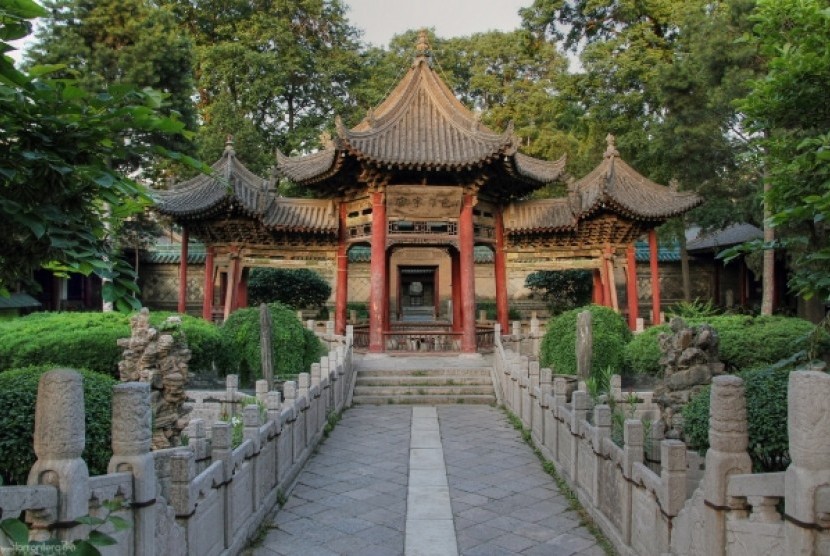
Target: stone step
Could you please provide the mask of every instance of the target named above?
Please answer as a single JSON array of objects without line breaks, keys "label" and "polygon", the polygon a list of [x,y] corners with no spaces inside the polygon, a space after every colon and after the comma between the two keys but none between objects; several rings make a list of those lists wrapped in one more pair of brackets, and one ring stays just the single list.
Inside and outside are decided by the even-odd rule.
[{"label": "stone step", "polygon": [[413,404],[426,405],[449,404],[479,404],[492,405],[496,403],[495,395],[474,395],[452,396],[436,396],[412,394],[410,395],[384,396],[359,396],[355,395],[353,399],[354,404],[374,405],[397,404]]},{"label": "stone step", "polygon": [[397,375],[369,376],[364,376],[358,375],[356,382],[356,386],[429,386],[452,385],[493,385],[489,373],[487,375],[465,376],[452,375],[412,376],[407,375],[403,376]]},{"label": "stone step", "polygon": [[446,367],[444,368],[404,369],[360,369],[357,374],[358,380],[363,377],[416,377],[457,376],[473,376],[490,377],[491,373],[490,369],[486,367],[466,367],[458,368]]},{"label": "stone step", "polygon": [[493,385],[481,385],[461,386],[457,385],[415,386],[361,386],[359,385],[355,387],[354,396],[357,398],[362,396],[385,397],[395,397],[405,395],[434,396],[455,396],[478,395],[493,395]]}]

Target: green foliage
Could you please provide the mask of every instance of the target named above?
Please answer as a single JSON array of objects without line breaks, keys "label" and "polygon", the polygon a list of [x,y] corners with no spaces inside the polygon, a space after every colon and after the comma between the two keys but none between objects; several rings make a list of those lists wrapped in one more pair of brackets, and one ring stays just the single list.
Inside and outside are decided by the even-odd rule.
[{"label": "green foliage", "polygon": [[[180,31],[171,11],[146,0],[98,0],[92,3],[81,0],[46,0],[44,4],[51,16],[42,20],[37,33],[37,41],[26,54],[31,64],[40,65],[59,64],[63,66],[58,76],[76,76],[79,84],[84,90],[95,93],[114,85],[128,85],[139,89],[150,87],[165,92],[165,103],[161,110],[166,116],[176,112],[191,131],[196,127],[195,109],[192,100],[194,91],[191,40]],[[193,150],[188,141],[156,134],[150,140],[184,152]],[[153,164],[145,164],[141,169],[145,172],[154,168]]]},{"label": "green foliage", "polygon": [[[476,319],[478,316],[478,312],[485,311],[487,320],[495,321],[497,318],[497,307],[495,302],[487,301],[477,302],[476,309]],[[518,309],[508,306],[508,321],[521,320],[521,314]]]},{"label": "green foliage", "polygon": [[351,311],[356,311],[358,320],[365,320],[369,318],[369,312],[367,303],[357,302],[348,302],[347,305],[347,318],[350,318]]},{"label": "green foliage", "polygon": [[25,522],[17,518],[9,518],[0,522],[0,530],[14,545],[13,555],[24,554],[47,554],[54,553],[72,556],[101,556],[98,547],[114,546],[118,543],[113,537],[100,531],[101,527],[109,524],[115,533],[128,529],[131,525],[127,520],[115,514],[116,511],[129,509],[121,502],[108,500],[101,503],[107,513],[102,517],[88,515],[77,518],[77,522],[91,528],[85,539],[76,540],[69,542],[53,538],[46,541],[33,541],[29,539],[29,528]]},{"label": "green foliage", "polygon": [[[0,407],[4,408],[0,420],[0,476],[5,484],[25,484],[30,469],[36,459],[32,444],[38,383],[42,374],[55,368],[55,365],[42,365],[24,368],[12,369],[0,366],[5,371],[0,373]],[[104,474],[111,456],[111,410],[112,388],[117,382],[109,376],[81,369],[85,402],[86,445],[82,457],[87,463],[91,475]]]},{"label": "green foliage", "polygon": [[[35,313],[22,318],[0,323],[0,369],[22,367],[31,365],[56,364],[69,367],[84,368],[118,378],[118,363],[124,350],[117,346],[117,339],[130,337],[129,315],[117,313],[73,313]],[[182,328],[192,354],[189,366],[192,371],[210,370],[215,362],[225,356],[218,327],[199,318],[182,315]],[[174,313],[159,312],[151,314],[151,324],[158,327],[166,318]]]},{"label": "green foliage", "polygon": [[588,393],[594,401],[595,404],[598,403],[601,396],[609,394],[611,378],[615,373],[614,367],[607,367],[594,372],[586,381],[586,385]]},{"label": "green foliage", "polygon": [[541,296],[543,300],[547,301],[552,314],[557,314],[586,304],[590,302],[592,290],[592,276],[590,271],[582,270],[566,270],[564,271],[537,271],[530,274],[526,277],[525,284],[533,293]]},{"label": "green foliage", "polygon": [[[708,323],[719,333],[721,360],[731,368],[746,370],[774,363],[787,358],[800,351],[806,351],[810,349],[811,334],[816,327],[811,323],[800,318],[773,316],[724,315],[704,319],[688,321],[692,324]],[[820,350],[826,350],[830,345],[827,334],[822,334],[818,341]]]},{"label": "green foliage", "polygon": [[634,335],[632,340],[624,347],[625,374],[640,374],[659,375],[661,371],[659,361],[662,355],[659,345],[658,338],[661,333],[670,333],[670,329],[668,325],[662,325],[649,328],[641,333]]},{"label": "green foliage", "polygon": [[705,301],[697,299],[690,302],[682,301],[677,303],[668,311],[670,320],[671,317],[679,317],[685,319],[695,319],[706,318],[718,315],[720,312],[711,299]]},{"label": "green foliage", "polygon": [[364,70],[358,54],[358,31],[347,22],[345,5],[338,0],[304,1],[288,0],[264,1],[233,0],[219,1],[163,0],[157,3],[173,11],[183,33],[189,35],[195,45],[195,65],[200,114],[204,124],[199,132],[200,155],[209,161],[220,157],[227,134],[236,135],[238,152],[252,171],[265,175],[273,163],[273,150],[278,147],[288,154],[294,151],[306,152],[319,146],[319,133],[332,124],[335,114],[347,115],[355,107],[355,99],[348,89]]},{"label": "green foliage", "polygon": [[830,86],[830,11],[825,0],[759,0],[752,17],[753,30],[745,39],[767,61],[764,75],[752,82],[749,93],[740,104],[747,117],[744,125],[754,132],[767,183],[763,202],[772,215],[771,222],[776,229],[777,243],[766,245],[756,241],[752,249],[783,246],[794,259],[791,287],[804,295],[830,299],[830,279],[826,270],[830,252],[827,222],[830,217],[830,119],[830,105],[827,101],[827,91]]},{"label": "green foliage", "polygon": [[261,303],[271,303],[278,302],[296,309],[318,307],[324,304],[331,294],[331,288],[327,281],[314,271],[305,268],[297,269],[256,268],[251,271],[248,283],[248,292],[251,306],[257,306]]},{"label": "green foliage", "polygon": [[[0,64],[0,127],[3,131],[0,152],[0,236],[6,239],[0,253],[0,295],[20,283],[29,284],[34,270],[45,267],[61,276],[73,271],[87,275],[94,273],[113,282],[106,282],[103,289],[105,299],[115,301],[120,310],[137,306],[134,273],[125,261],[112,255],[110,232],[120,220],[142,209],[150,202],[142,186],[112,165],[118,162],[142,160],[157,152],[177,156],[149,143],[146,138],[155,135],[176,135],[185,133],[185,125],[176,118],[159,116],[164,96],[160,93],[119,84],[91,94],[78,79],[68,76],[55,80],[49,76],[63,67],[34,66],[26,74],[15,69],[9,58],[2,57]],[[1,5],[6,16],[0,19],[0,38],[19,38],[31,28],[28,19],[45,13],[30,2],[3,0]],[[5,51],[11,48],[3,41],[0,46]],[[119,140],[130,135],[131,141]]]},{"label": "green foliage", "polygon": [[[690,325],[710,324],[718,333],[720,358],[728,368],[746,370],[769,365],[789,357],[798,352],[807,352],[817,357],[830,349],[830,337],[825,330],[816,328],[812,323],[798,318],[778,316],[717,315],[709,317],[690,318],[685,321]],[[671,333],[668,324],[650,328],[634,337],[624,349],[626,372],[658,375],[661,371],[659,363],[661,355],[658,338],[661,333]]]},{"label": "green foliage", "polygon": [[591,305],[564,312],[548,322],[540,351],[540,362],[542,366],[551,366],[557,374],[577,374],[576,355],[576,325],[578,313],[588,309],[592,313],[593,339],[593,353],[591,374],[595,375],[602,372],[607,368],[622,369],[624,348],[632,336],[623,317],[609,308],[596,305]]},{"label": "green foliage", "polygon": [[[795,369],[794,357],[775,365],[739,373],[744,380],[746,396],[749,443],[749,452],[755,472],[784,471],[789,464],[787,418],[787,398],[789,373]],[[683,410],[685,441],[693,448],[704,451],[709,447],[708,431],[709,427],[710,395],[710,386],[698,393]]]},{"label": "green foliage", "polygon": [[[306,372],[311,364],[318,361],[323,352],[322,344],[317,338],[304,329],[293,310],[279,303],[268,304],[271,315],[274,374],[280,377],[290,377],[301,372]],[[227,374],[239,374],[242,383],[249,384],[261,377],[260,326],[259,308],[244,308],[232,313],[220,329],[226,351],[220,370]]]}]

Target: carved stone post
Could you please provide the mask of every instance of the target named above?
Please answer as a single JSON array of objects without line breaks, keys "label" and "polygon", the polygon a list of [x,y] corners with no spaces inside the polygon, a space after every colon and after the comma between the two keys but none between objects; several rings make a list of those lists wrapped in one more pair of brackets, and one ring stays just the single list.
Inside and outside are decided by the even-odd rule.
[{"label": "carved stone post", "polygon": [[748,442],[748,430],[743,380],[736,376],[726,375],[713,378],[711,391],[709,439],[710,447],[706,455],[704,485],[706,538],[708,543],[706,553],[712,556],[721,556],[725,555],[726,539],[726,514],[732,508],[727,491],[729,476],[733,474],[745,474],[751,472],[751,461],[747,452]]},{"label": "carved stone post", "polygon": [[232,374],[226,375],[226,395],[225,399],[226,403],[226,413],[230,416],[236,415],[236,397],[238,389],[239,381],[238,375]]},{"label": "carved stone post", "polygon": [[[796,555],[827,554],[830,547],[830,539],[827,530],[830,520],[827,514],[822,514],[820,499],[820,491],[827,491],[830,480],[830,437],[827,424],[830,417],[830,374],[816,371],[799,371],[790,373],[788,395],[788,421],[789,449],[792,462],[785,473],[785,512],[789,519],[784,523],[787,553]],[[818,527],[825,528],[820,533]]]},{"label": "carved stone post", "polygon": [[625,544],[631,545],[632,520],[633,506],[631,481],[633,468],[636,463],[642,463],[644,456],[644,434],[642,422],[635,419],[627,419],[624,424],[623,475],[628,480],[623,483],[622,520],[622,534]]},{"label": "carved stone post", "polygon": [[[610,406],[602,404],[594,407],[594,435],[592,441],[594,454],[602,454],[602,445],[605,438],[610,438],[612,425],[612,412]],[[598,468],[595,468],[593,475],[592,493],[594,506],[599,508],[600,502],[600,473]]]},{"label": "carved stone post", "polygon": [[686,476],[687,468],[686,447],[683,442],[676,440],[665,440],[660,443],[661,455],[661,488],[660,499],[663,510],[669,517],[676,517],[686,502]]},{"label": "carved stone post", "polygon": [[[57,369],[43,374],[39,381],[35,416],[34,449],[37,459],[30,471],[27,485],[51,484],[59,490],[56,522],[65,524],[87,514],[90,491],[88,467],[81,457],[85,444],[84,396],[81,374],[68,369]],[[74,540],[78,534],[71,529],[58,529],[57,537],[62,540]],[[47,524],[30,515],[33,519],[33,529],[42,530]],[[38,540],[45,540],[49,535],[41,535],[39,531],[32,531],[32,537]]]},{"label": "carved stone post", "polygon": [[589,310],[578,313],[577,320],[576,350],[577,368],[577,375],[580,381],[585,381],[590,376],[592,363],[592,316]]},{"label": "carved stone post", "polygon": [[255,383],[255,396],[258,401],[262,403],[265,403],[266,396],[269,391],[268,381],[264,380],[257,380]]},{"label": "carved stone post", "polygon": [[150,452],[152,433],[150,387],[148,383],[131,382],[116,385],[113,389],[112,410],[112,446],[113,454],[108,465],[108,473],[127,472],[133,474],[133,497],[131,501],[134,507],[133,517],[134,553],[146,556],[155,555],[156,497],[156,476],[154,459]]}]

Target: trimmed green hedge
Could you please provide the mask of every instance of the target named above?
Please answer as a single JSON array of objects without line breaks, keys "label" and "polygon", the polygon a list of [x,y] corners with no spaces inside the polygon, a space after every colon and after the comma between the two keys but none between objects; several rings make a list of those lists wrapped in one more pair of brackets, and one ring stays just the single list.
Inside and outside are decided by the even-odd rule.
[{"label": "trimmed green hedge", "polygon": [[[311,364],[317,361],[325,352],[321,343],[312,332],[304,328],[297,317],[294,310],[282,304],[275,303],[268,305],[271,310],[273,359],[275,376],[287,377],[308,371]],[[260,317],[258,308],[244,308],[233,312],[220,329],[227,353],[219,370],[225,374],[238,373],[243,384],[250,384],[261,377],[260,338]]]},{"label": "trimmed green hedge", "polygon": [[[56,365],[43,365],[0,372],[0,405],[3,409],[0,419],[0,474],[4,484],[26,484],[29,470],[36,460],[33,448],[34,422],[38,383],[42,374],[57,367]],[[105,474],[111,454],[111,410],[112,388],[118,382],[105,374],[82,370],[85,403],[86,446],[82,456],[87,463],[91,475]]]},{"label": "trimmed green hedge", "polygon": [[[65,313],[37,313],[21,318],[0,323],[0,369],[18,368],[32,365],[53,364],[75,368],[84,368],[118,377],[118,364],[123,350],[117,346],[117,339],[130,337],[129,316],[119,313],[95,313],[69,312]],[[193,355],[189,366],[192,371],[211,369],[214,361],[220,360],[224,353],[219,331],[216,326],[201,319],[185,315],[182,318],[182,327]],[[176,313],[164,312],[151,313],[151,324],[158,326],[169,316]]]},{"label": "trimmed green hedge", "polygon": [[[785,470],[790,461],[788,450],[787,409],[788,382],[789,374],[795,368],[792,364],[784,366],[776,365],[738,373],[744,379],[747,407],[749,450],[755,472],[769,472]],[[710,394],[710,387],[707,387],[694,397],[683,410],[685,440],[690,447],[704,452],[709,446],[708,432],[709,428]]]},{"label": "trimmed green hedge", "polygon": [[602,371],[609,367],[616,371],[622,369],[624,348],[631,338],[631,334],[623,317],[608,307],[591,305],[565,312],[548,322],[540,350],[540,362],[542,366],[551,366],[557,374],[577,374],[576,357],[576,325],[578,313],[588,309],[592,314],[593,342],[592,375],[596,376],[598,372]]},{"label": "trimmed green hedge", "polygon": [[[800,351],[808,350],[811,346],[811,333],[815,331],[815,326],[806,320],[790,317],[774,316],[720,315],[707,317],[686,319],[687,324],[694,325],[708,323],[717,331],[720,342],[720,359],[731,369],[744,370],[766,366],[787,358]],[[668,325],[653,327],[634,337],[625,349],[625,361],[628,372],[655,374],[660,374],[659,360],[661,356],[658,340],[659,333],[670,333]],[[826,351],[830,346],[830,338],[826,332],[818,331],[816,336],[818,340],[817,352]]]}]

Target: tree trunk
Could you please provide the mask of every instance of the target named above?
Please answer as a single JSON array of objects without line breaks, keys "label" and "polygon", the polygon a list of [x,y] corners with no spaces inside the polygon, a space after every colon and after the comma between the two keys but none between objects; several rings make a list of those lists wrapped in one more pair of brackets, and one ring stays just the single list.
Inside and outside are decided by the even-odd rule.
[{"label": "tree trunk", "polygon": [[685,232],[685,219],[683,219],[683,229],[680,234],[679,240],[681,263],[681,270],[683,294],[683,300],[687,302],[691,301],[691,286],[690,281],[689,258],[687,248],[687,244]]},{"label": "tree trunk", "polygon": [[[766,248],[763,252],[762,291],[762,296],[761,315],[772,315],[774,307],[775,259],[775,250]],[[764,182],[763,186],[764,194],[764,214],[763,235],[764,243],[768,244],[775,240],[774,231],[769,222],[772,212],[769,202],[769,193],[771,189],[771,183],[769,177],[768,170],[764,170]]]}]

